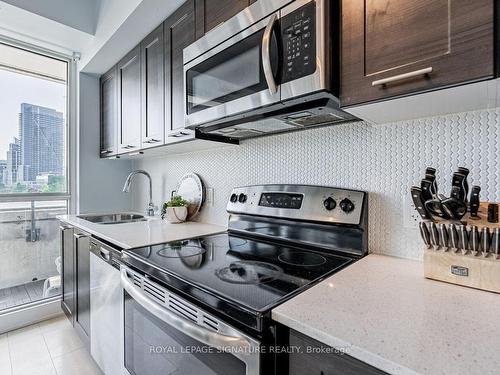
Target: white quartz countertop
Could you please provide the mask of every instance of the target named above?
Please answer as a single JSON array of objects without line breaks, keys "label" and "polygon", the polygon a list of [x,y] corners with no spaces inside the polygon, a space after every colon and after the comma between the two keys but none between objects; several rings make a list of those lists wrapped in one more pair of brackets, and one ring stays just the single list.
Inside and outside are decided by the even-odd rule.
[{"label": "white quartz countertop", "polygon": [[146,221],[130,223],[114,224],[99,224],[90,222],[73,215],[62,215],[57,217],[59,220],[76,227],[95,236],[105,240],[121,248],[130,248],[139,247],[190,238],[218,233],[226,231],[226,227],[217,225],[195,222],[188,222],[176,224],[171,224],[163,220],[158,217],[150,218]]},{"label": "white quartz countertop", "polygon": [[423,278],[423,263],[381,255],[369,255],[273,310],[272,315],[273,319],[326,344],[338,348],[344,348],[349,355],[391,374],[452,374],[483,375],[500,373],[500,295]]}]

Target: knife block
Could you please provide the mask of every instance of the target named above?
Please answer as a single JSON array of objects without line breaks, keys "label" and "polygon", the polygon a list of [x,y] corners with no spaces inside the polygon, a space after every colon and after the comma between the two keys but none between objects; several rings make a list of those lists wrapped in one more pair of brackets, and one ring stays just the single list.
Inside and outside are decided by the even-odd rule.
[{"label": "knife block", "polygon": [[427,278],[493,292],[500,293],[500,261],[491,257],[483,258],[482,256],[464,255],[460,253],[437,251],[430,249],[426,249],[424,253],[424,276]]},{"label": "knife block", "polygon": [[[500,293],[500,256],[495,254],[486,254],[482,252],[475,252],[469,249],[459,249],[455,251],[451,249],[446,250],[442,249],[436,250],[431,248],[424,251],[424,276],[427,278],[493,292]],[[487,222],[487,209],[488,203],[481,203],[477,218],[471,218],[468,213],[462,221],[470,235],[470,227],[473,225],[477,226],[480,232],[483,227],[488,227],[490,231],[496,228],[500,228],[500,224]],[[445,220],[439,220],[436,224],[444,223],[448,224],[452,222]]]}]

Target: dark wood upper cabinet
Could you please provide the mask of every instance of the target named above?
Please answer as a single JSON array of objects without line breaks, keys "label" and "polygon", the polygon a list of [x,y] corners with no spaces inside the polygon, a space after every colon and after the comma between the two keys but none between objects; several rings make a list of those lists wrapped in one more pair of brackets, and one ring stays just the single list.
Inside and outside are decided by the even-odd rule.
[{"label": "dark wood upper cabinet", "polygon": [[193,131],[183,130],[178,130],[184,128],[184,95],[183,62],[183,49],[195,41],[195,25],[194,0],[188,0],[171,16],[164,22],[165,40],[165,92],[166,104],[165,108],[166,114],[166,125],[167,143],[179,140],[193,134]]},{"label": "dark wood upper cabinet", "polygon": [[141,145],[141,124],[142,120],[141,111],[141,63],[140,46],[137,46],[122,59],[118,65],[118,117],[119,153],[129,152],[140,149]]},{"label": "dark wood upper cabinet", "polygon": [[142,70],[141,74],[142,90],[142,148],[160,145],[164,143],[164,110],[165,106],[164,99],[165,95],[164,84],[164,48],[163,25],[161,25],[141,42],[141,64]]},{"label": "dark wood upper cabinet", "polygon": [[106,157],[116,155],[118,149],[117,140],[117,71],[116,66],[100,77],[100,157]]},{"label": "dark wood upper cabinet", "polygon": [[490,0],[471,1],[467,0],[383,0],[342,0],[342,30],[341,105],[346,106],[388,98],[491,77],[494,75],[494,2]]},{"label": "dark wood upper cabinet", "polygon": [[232,1],[222,0],[196,0],[196,37],[199,38],[215,27],[232,17],[257,0],[236,0]]}]

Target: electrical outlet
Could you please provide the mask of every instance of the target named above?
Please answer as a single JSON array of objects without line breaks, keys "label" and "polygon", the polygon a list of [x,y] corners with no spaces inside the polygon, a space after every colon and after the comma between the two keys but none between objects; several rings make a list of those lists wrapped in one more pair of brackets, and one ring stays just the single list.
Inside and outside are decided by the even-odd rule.
[{"label": "electrical outlet", "polygon": [[206,204],[211,207],[215,206],[214,205],[214,188],[212,187],[207,187],[206,192]]},{"label": "electrical outlet", "polygon": [[418,223],[422,220],[418,212],[417,212],[413,203],[412,197],[409,194],[402,197],[403,212],[404,220],[404,228],[411,229],[415,229],[418,227]]}]

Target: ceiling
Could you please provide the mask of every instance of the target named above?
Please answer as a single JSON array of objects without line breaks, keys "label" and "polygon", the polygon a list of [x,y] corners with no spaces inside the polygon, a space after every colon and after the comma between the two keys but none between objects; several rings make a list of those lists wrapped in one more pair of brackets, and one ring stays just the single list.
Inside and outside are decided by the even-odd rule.
[{"label": "ceiling", "polygon": [[91,35],[95,35],[99,10],[102,1],[107,0],[3,0],[4,2],[25,10],[60,23]]},{"label": "ceiling", "polygon": [[186,0],[0,0],[0,38],[4,37],[34,45],[71,56],[74,50],[82,55],[79,64],[79,70],[91,74],[102,74],[114,64],[180,6]]}]

